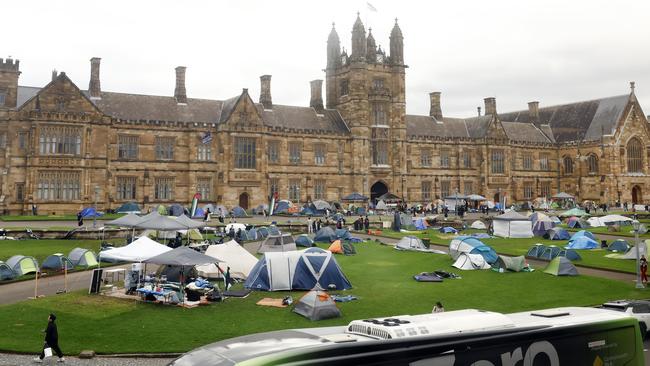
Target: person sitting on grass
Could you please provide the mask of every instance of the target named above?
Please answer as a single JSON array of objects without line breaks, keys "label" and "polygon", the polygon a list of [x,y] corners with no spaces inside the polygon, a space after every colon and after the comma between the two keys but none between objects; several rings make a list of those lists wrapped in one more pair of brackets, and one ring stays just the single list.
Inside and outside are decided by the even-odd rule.
[{"label": "person sitting on grass", "polygon": [[441,302],[438,301],[434,307],[432,311],[432,313],[440,313],[444,312],[444,308]]}]

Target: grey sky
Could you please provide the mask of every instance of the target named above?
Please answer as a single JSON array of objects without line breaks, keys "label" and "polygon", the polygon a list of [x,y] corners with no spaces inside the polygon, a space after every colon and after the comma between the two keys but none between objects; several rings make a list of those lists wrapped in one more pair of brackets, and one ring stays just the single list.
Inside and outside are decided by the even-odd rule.
[{"label": "grey sky", "polygon": [[259,75],[271,73],[273,102],[278,104],[309,105],[309,80],[324,78],[327,37],[334,21],[344,48],[350,49],[350,33],[357,11],[382,48],[388,49],[388,37],[396,17],[403,32],[407,70],[407,113],[428,114],[428,91],[442,91],[443,114],[454,116],[472,116],[484,97],[496,96],[499,112],[526,109],[528,101],[537,100],[543,106],[629,93],[630,80],[637,81],[637,94],[643,106],[650,102],[650,29],[647,25],[650,1],[595,1],[398,1],[370,0],[377,12],[369,11],[366,0],[340,1],[45,1],[21,0],[2,4],[4,35],[0,55],[21,59],[21,85],[41,86],[48,82],[52,68],[64,71],[83,89],[88,87],[90,57],[102,57],[101,82],[102,90],[148,94],[172,95],[174,87],[174,66],[187,65],[187,92],[190,97],[223,99],[238,95],[245,86],[256,101],[259,95]]}]

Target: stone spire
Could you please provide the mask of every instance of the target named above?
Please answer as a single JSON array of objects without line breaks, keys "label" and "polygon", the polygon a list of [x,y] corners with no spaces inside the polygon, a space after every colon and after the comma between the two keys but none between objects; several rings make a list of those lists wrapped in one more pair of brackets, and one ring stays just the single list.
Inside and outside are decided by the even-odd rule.
[{"label": "stone spire", "polygon": [[332,29],[329,35],[327,43],[327,68],[330,69],[336,68],[340,63],[341,54],[340,43],[339,37],[335,29],[335,25],[336,24],[332,23]]},{"label": "stone spire", "polygon": [[403,48],[403,36],[398,24],[397,19],[395,19],[395,24],[391,32],[390,39],[390,57],[392,64],[397,65],[404,65]]},{"label": "stone spire", "polygon": [[367,53],[366,58],[367,62],[373,63],[376,61],[376,57],[377,49],[375,40],[371,32],[372,30],[370,27],[369,30],[367,40]]},{"label": "stone spire", "polygon": [[352,34],[352,46],[351,55],[352,61],[364,61],[367,53],[366,51],[367,47],[366,38],[366,34],[364,26],[360,18],[359,12],[357,14],[357,18],[353,27]]}]

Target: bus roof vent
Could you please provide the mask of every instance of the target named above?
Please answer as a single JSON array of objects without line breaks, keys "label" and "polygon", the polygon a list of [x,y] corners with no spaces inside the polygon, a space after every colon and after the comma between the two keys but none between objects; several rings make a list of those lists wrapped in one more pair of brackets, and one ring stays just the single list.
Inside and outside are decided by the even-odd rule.
[{"label": "bus roof vent", "polygon": [[569,316],[570,314],[569,312],[560,310],[558,309],[552,309],[548,310],[545,310],[533,312],[532,311],[531,316],[534,316],[548,318],[553,318],[565,316]]},{"label": "bus roof vent", "polygon": [[391,339],[443,334],[451,334],[478,331],[512,328],[514,324],[510,318],[498,313],[473,310],[462,310],[442,313],[428,314],[414,316],[408,315],[395,316],[387,318],[368,319],[351,321],[346,330],[347,333],[379,339]]}]

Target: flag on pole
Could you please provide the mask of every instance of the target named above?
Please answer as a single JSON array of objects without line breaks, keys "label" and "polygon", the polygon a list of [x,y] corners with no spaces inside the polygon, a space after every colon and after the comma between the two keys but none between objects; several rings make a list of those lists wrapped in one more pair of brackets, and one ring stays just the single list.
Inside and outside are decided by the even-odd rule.
[{"label": "flag on pole", "polygon": [[378,11],[375,6],[373,6],[370,2],[366,2],[368,10],[373,11],[371,12],[376,12]]},{"label": "flag on pole", "polygon": [[195,216],[198,205],[198,200],[201,199],[201,195],[200,193],[196,193],[193,197],[192,203],[191,204],[190,217],[194,217]]},{"label": "flag on pole", "polygon": [[212,140],[212,136],[210,131],[209,131],[202,135],[202,136],[201,140],[203,144],[207,144],[211,142]]}]

